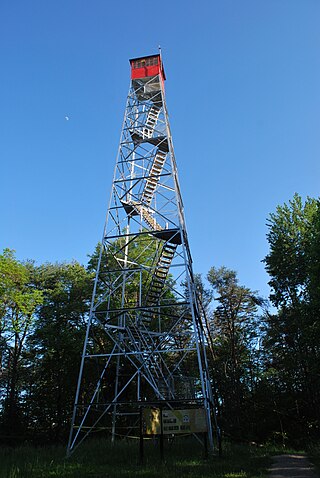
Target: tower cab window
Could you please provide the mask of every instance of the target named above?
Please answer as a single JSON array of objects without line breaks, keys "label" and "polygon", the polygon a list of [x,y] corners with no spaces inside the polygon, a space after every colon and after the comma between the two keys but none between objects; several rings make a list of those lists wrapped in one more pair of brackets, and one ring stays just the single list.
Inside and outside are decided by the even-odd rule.
[{"label": "tower cab window", "polygon": [[134,69],[142,68],[144,67],[157,65],[158,63],[158,58],[156,57],[150,57],[152,58],[141,59],[134,61],[133,66]]}]

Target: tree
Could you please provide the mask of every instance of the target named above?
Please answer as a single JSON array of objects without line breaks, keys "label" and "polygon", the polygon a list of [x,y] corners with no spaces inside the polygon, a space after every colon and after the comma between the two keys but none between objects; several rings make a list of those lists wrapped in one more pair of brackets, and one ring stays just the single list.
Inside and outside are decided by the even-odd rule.
[{"label": "tree", "polygon": [[210,328],[210,332],[213,344],[213,377],[217,381],[220,398],[220,410],[222,426],[233,436],[243,437],[248,431],[248,416],[246,412],[246,402],[249,398],[252,402],[254,357],[256,339],[259,334],[258,323],[258,307],[262,302],[255,292],[243,286],[239,285],[236,272],[223,267],[219,268],[212,267],[209,272],[207,278],[214,292],[214,297],[218,304],[212,314]]},{"label": "tree", "polygon": [[288,205],[278,206],[275,213],[271,213],[267,225],[269,229],[267,236],[270,248],[270,251],[264,260],[267,271],[271,277],[269,284],[272,290],[270,298],[273,303],[276,307],[296,307],[308,299],[310,280],[310,271],[312,267],[314,258],[312,252],[317,243],[315,231],[315,222],[319,208],[319,204],[317,200],[308,197],[303,205],[302,198],[296,193],[291,201],[290,200]]},{"label": "tree", "polygon": [[269,231],[267,236],[271,252],[264,259],[266,269],[270,276],[271,300],[278,312],[267,317],[267,338],[266,345],[268,352],[267,357],[269,370],[272,370],[272,383],[276,399],[275,407],[281,419],[282,432],[287,433],[290,439],[314,437],[319,435],[320,364],[320,328],[319,324],[320,302],[319,271],[320,257],[319,239],[320,235],[320,205],[319,200],[307,198],[304,203],[299,195],[295,194],[288,204],[278,206],[275,213],[270,214],[268,223]]},{"label": "tree", "polygon": [[31,279],[32,263],[24,264],[16,259],[13,251],[6,248],[0,258],[0,319],[1,349],[2,359],[1,357],[2,372],[4,379],[2,389],[2,413],[5,432],[9,435],[18,434],[22,431],[21,404],[22,399],[21,394],[22,390],[21,377],[25,363],[24,353],[26,341],[31,330],[37,308],[41,305],[43,298],[42,292],[34,288]]},{"label": "tree", "polygon": [[41,440],[58,441],[65,441],[70,426],[70,422],[86,325],[86,321],[92,292],[92,274],[88,273],[85,267],[76,262],[57,264],[47,263],[36,268],[34,275],[35,286],[43,293],[43,303],[39,308],[33,331],[28,341],[28,354],[29,372],[28,381],[25,385],[26,391],[26,411],[29,423],[29,433]]}]

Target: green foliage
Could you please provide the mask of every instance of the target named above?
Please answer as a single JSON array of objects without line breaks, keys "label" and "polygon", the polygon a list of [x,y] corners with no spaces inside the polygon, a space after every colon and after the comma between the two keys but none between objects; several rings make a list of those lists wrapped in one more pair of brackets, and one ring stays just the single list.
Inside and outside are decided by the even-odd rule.
[{"label": "green foliage", "polygon": [[15,259],[13,251],[6,250],[0,257],[1,340],[0,345],[2,372],[0,376],[0,384],[2,395],[2,405],[0,409],[2,421],[1,434],[7,442],[16,443],[31,435],[35,440],[65,440],[69,427],[70,414],[72,409],[87,316],[92,290],[92,274],[76,262],[69,264],[45,264],[38,267],[31,262],[23,263]]},{"label": "green foliage", "polygon": [[261,333],[258,322],[258,307],[262,302],[256,293],[243,286],[239,285],[236,272],[223,267],[219,268],[211,267],[207,277],[213,291],[214,297],[217,304],[211,315],[210,322],[210,337],[212,357],[212,376],[217,384],[216,400],[219,410],[220,423],[225,431],[234,437],[247,438],[252,437],[251,425],[254,415],[251,411],[248,415],[248,409],[254,405],[253,395],[255,390],[259,368],[257,360],[256,347],[257,339]]},{"label": "green foliage", "polygon": [[14,428],[18,434],[22,427],[22,422],[20,402],[20,396],[23,391],[23,371],[25,364],[25,344],[32,327],[37,309],[43,303],[43,292],[33,287],[32,281],[33,265],[22,263],[16,259],[13,251],[6,249],[0,257],[0,334],[1,356],[0,397],[3,405],[2,422],[7,434],[11,434]]},{"label": "green foliage", "polygon": [[26,379],[25,387],[28,391],[27,404],[27,411],[29,420],[28,433],[40,439],[54,441],[65,440],[68,432],[70,416],[74,399],[81,354],[86,326],[86,319],[89,308],[92,290],[92,274],[88,273],[84,267],[74,262],[69,264],[44,264],[36,269],[34,279],[36,287],[43,292],[44,300],[39,310],[32,334],[29,338],[27,358],[30,365]]},{"label": "green foliage", "polygon": [[292,200],[282,206],[278,206],[275,213],[270,214],[268,225],[269,231],[267,237],[270,247],[270,253],[265,257],[266,270],[272,278],[269,283],[272,289],[271,299],[275,306],[284,307],[295,306],[308,298],[311,272],[315,270],[315,265],[319,265],[319,258],[317,254],[319,250],[319,201],[308,197],[303,205],[302,198],[296,193]]},{"label": "green foliage", "polygon": [[271,249],[265,260],[266,268],[271,277],[269,284],[272,289],[271,300],[278,309],[276,314],[268,314],[266,318],[267,323],[265,349],[266,381],[269,385],[272,396],[269,406],[274,411],[281,434],[291,440],[307,440],[319,436],[320,414],[319,410],[320,396],[320,324],[319,320],[320,310],[319,266],[320,262],[320,221],[320,201],[309,197],[304,203],[297,193],[289,203],[278,207],[275,213],[270,214],[268,239]]},{"label": "green foliage", "polygon": [[13,251],[6,249],[0,257],[0,285],[1,315],[2,325],[1,330],[10,331],[19,335],[23,331],[30,326],[34,313],[38,305],[42,304],[42,292],[31,287],[30,280],[30,268],[16,259]]}]

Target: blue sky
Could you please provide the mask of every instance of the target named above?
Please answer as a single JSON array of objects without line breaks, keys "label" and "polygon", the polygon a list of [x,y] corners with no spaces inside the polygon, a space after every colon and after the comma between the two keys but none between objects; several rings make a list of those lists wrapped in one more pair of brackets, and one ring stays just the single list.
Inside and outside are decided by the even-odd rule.
[{"label": "blue sky", "polygon": [[1,61],[0,116],[0,150],[1,172],[0,205],[0,250],[6,247],[15,249],[18,259],[35,259],[38,263],[77,260],[84,263],[101,237],[110,190],[129,82],[129,58],[151,54],[161,45],[167,77],[166,92],[188,230],[195,271],[205,274],[212,265],[236,269],[241,283],[266,295],[268,278],[261,263],[268,250],[266,239],[266,218],[278,205],[288,201],[296,191],[303,196],[319,197],[320,149],[320,4],[319,0],[165,0],[155,3],[140,0],[115,2],[104,0],[0,0],[0,55]]}]

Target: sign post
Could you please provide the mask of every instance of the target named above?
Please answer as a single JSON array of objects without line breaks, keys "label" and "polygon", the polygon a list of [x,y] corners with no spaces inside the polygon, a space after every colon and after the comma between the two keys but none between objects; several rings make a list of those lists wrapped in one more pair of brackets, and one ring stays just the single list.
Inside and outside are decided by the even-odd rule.
[{"label": "sign post", "polygon": [[140,408],[140,428],[139,447],[139,451],[140,461],[140,465],[143,465],[144,459],[144,445],[143,438],[144,434],[143,423],[143,411],[141,406]]},{"label": "sign post", "polygon": [[161,406],[160,409],[160,454],[161,462],[163,462],[164,456],[164,435],[163,418],[163,410]]}]

